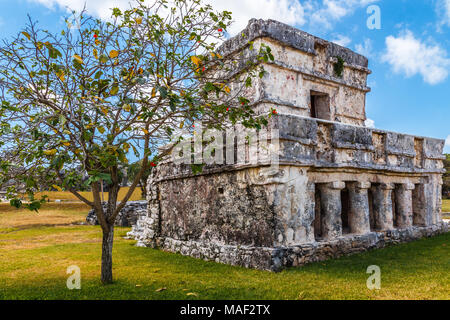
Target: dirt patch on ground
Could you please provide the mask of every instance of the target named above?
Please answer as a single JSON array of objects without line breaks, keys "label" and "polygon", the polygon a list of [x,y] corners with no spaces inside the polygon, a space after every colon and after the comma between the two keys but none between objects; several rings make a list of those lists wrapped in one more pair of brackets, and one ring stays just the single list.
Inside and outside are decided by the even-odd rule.
[{"label": "dirt patch on ground", "polygon": [[88,224],[82,221],[81,222],[57,224],[39,223],[25,225],[15,226],[17,227],[0,228],[0,234],[4,234],[8,233],[21,231],[29,229],[34,229],[46,227],[56,227],[71,226],[86,225]]},{"label": "dirt patch on ground", "polygon": [[22,239],[0,239],[0,250],[14,250],[28,249],[39,248],[48,246],[52,246],[60,244],[69,244],[92,243],[101,243],[101,237],[94,237],[99,232],[96,230],[91,231],[77,231],[53,233],[49,234],[36,236],[32,236]]},{"label": "dirt patch on ground", "polygon": [[28,210],[12,208],[9,204],[0,204],[0,229],[11,228],[16,229],[26,229],[44,226],[57,226],[73,224],[79,224],[85,222],[85,219],[89,210],[89,206],[79,203],[81,204],[45,204],[40,212],[32,212]]}]

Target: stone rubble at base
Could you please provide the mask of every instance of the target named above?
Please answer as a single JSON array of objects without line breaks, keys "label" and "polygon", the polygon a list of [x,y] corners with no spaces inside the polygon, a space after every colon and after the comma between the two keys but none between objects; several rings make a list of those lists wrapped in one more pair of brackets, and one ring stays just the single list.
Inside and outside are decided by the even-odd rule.
[{"label": "stone rubble at base", "polygon": [[[136,224],[137,220],[142,216],[147,216],[147,200],[142,201],[132,201],[128,202],[125,206],[119,213],[116,219],[116,226],[126,227],[130,227]],[[86,218],[86,223],[93,225],[98,225],[99,223],[95,212],[92,208],[88,214]],[[102,205],[104,210],[106,210],[107,204],[105,201]]]},{"label": "stone rubble at base", "polygon": [[228,245],[206,241],[201,242],[192,240],[182,241],[166,237],[149,239],[141,236],[140,232],[132,232],[128,233],[129,238],[138,240],[137,246],[144,247],[161,248],[168,251],[209,261],[271,271],[279,271],[285,267],[295,267],[304,265],[308,263],[323,261],[333,258],[385,247],[389,245],[408,242],[445,233],[449,231],[448,223],[443,222],[429,227],[415,227],[377,232],[372,232],[362,235],[355,235],[339,237],[330,241],[315,242],[308,244],[293,246],[272,248]]}]

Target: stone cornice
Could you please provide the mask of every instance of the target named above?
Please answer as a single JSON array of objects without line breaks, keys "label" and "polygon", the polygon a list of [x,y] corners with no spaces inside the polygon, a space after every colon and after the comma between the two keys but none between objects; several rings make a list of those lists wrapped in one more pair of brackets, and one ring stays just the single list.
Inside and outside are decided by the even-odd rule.
[{"label": "stone cornice", "polygon": [[349,49],[336,44],[314,36],[305,32],[275,20],[251,19],[245,29],[236,36],[226,41],[218,48],[218,52],[225,56],[232,54],[248,46],[248,41],[253,41],[258,38],[267,37],[280,42],[285,45],[307,53],[316,55],[315,44],[317,43],[327,48],[327,56],[332,57],[341,56],[348,65],[354,68],[359,68],[369,73],[368,66],[368,58],[356,53]]},{"label": "stone cornice", "polygon": [[[386,166],[387,165],[361,165],[339,164],[333,164],[325,162],[316,162],[310,161],[309,163],[305,162],[291,161],[280,161],[279,166],[285,166],[302,167],[309,168],[315,172],[326,171],[332,169],[330,172],[339,172],[339,170],[355,170],[359,172],[363,171],[370,174],[390,174],[412,176],[420,177],[429,174],[441,174],[446,171],[443,169],[436,169],[432,170],[428,169],[419,169],[417,168],[412,170],[407,168]],[[207,175],[231,172],[254,168],[270,167],[270,163],[259,163],[257,164],[227,165],[207,168],[194,175],[191,170],[186,168],[186,171],[179,172],[170,174],[165,172],[162,176],[158,175],[152,179],[153,183],[158,182],[189,178],[195,176],[203,176]]]},{"label": "stone cornice", "polygon": [[[367,171],[374,171],[379,173],[420,174],[441,173],[445,171],[439,167],[439,163],[442,159],[443,140],[431,138],[419,138],[409,135],[376,129],[292,115],[279,114],[276,121],[271,124],[271,129],[278,129],[280,145],[279,165],[287,165],[309,167],[315,170],[320,169],[332,168],[336,169],[349,168]],[[160,177],[164,179],[176,179],[193,175],[189,165],[176,165],[168,159],[159,166],[162,170]],[[205,166],[202,174],[217,173],[223,171],[231,171],[270,165],[267,160],[261,160],[250,163],[246,162],[229,165],[219,165]],[[423,140],[423,147],[421,151],[424,163],[420,167],[413,162],[416,155],[415,139]],[[324,145],[320,145],[318,137],[320,125],[329,128],[330,140]],[[373,138],[373,134],[381,134],[385,135],[384,144],[376,145]],[[322,149],[327,149],[331,158],[325,158],[320,154]],[[376,156],[383,156],[384,162],[380,163],[371,158]],[[339,158],[342,154],[352,153],[352,159]],[[399,161],[390,159],[393,156]]]}]

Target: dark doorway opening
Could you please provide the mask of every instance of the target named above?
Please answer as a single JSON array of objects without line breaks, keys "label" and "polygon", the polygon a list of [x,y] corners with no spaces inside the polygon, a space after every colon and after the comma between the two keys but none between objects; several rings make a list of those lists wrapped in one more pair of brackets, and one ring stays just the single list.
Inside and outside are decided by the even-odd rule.
[{"label": "dark doorway opening", "polygon": [[315,240],[317,241],[321,240],[323,236],[322,231],[322,217],[321,202],[321,198],[320,191],[317,184],[316,183],[315,190],[315,218],[313,224],[314,222],[314,230]]},{"label": "dark doorway opening", "polygon": [[373,198],[373,194],[372,189],[369,189],[368,192],[369,213],[370,229],[372,232],[376,230],[376,222],[374,214]]},{"label": "dark doorway opening", "polygon": [[349,190],[346,188],[341,191],[341,210],[342,230],[342,234],[346,234],[350,233],[349,220],[350,201]]},{"label": "dark doorway opening", "polygon": [[328,120],[331,120],[330,103],[330,99],[328,94],[314,91],[310,91],[311,107],[311,111],[310,116],[313,118]]},{"label": "dark doorway opening", "polygon": [[395,188],[391,193],[392,208],[393,218],[393,225],[396,229],[398,226],[398,210],[396,204],[396,198],[397,186],[395,186]]}]

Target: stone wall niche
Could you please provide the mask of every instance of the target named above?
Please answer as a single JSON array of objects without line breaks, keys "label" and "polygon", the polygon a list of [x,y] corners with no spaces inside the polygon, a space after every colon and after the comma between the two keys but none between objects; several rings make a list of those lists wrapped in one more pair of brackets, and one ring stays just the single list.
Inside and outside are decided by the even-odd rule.
[{"label": "stone wall niche", "polygon": [[375,150],[374,149],[374,154],[373,159],[376,164],[382,165],[386,164],[386,145],[385,147],[386,141],[386,135],[382,133],[375,133],[374,131],[373,136],[373,142]]},{"label": "stone wall niche", "polygon": [[414,146],[416,155],[414,159],[414,163],[415,167],[419,168],[423,168],[423,157],[424,141],[423,139],[415,138],[414,141]]},{"label": "stone wall niche", "polygon": [[331,120],[330,97],[328,94],[314,91],[311,91],[310,97],[311,101],[311,105],[310,103],[311,109],[311,117],[314,118],[322,119],[327,120]]},{"label": "stone wall niche", "polygon": [[320,188],[318,184],[315,184],[315,189],[314,187],[315,192],[314,194],[315,206],[314,210],[315,208],[314,214],[315,212],[314,224],[313,224],[315,240],[318,241],[322,240],[322,222],[323,216],[322,218],[321,201],[321,195]]}]

